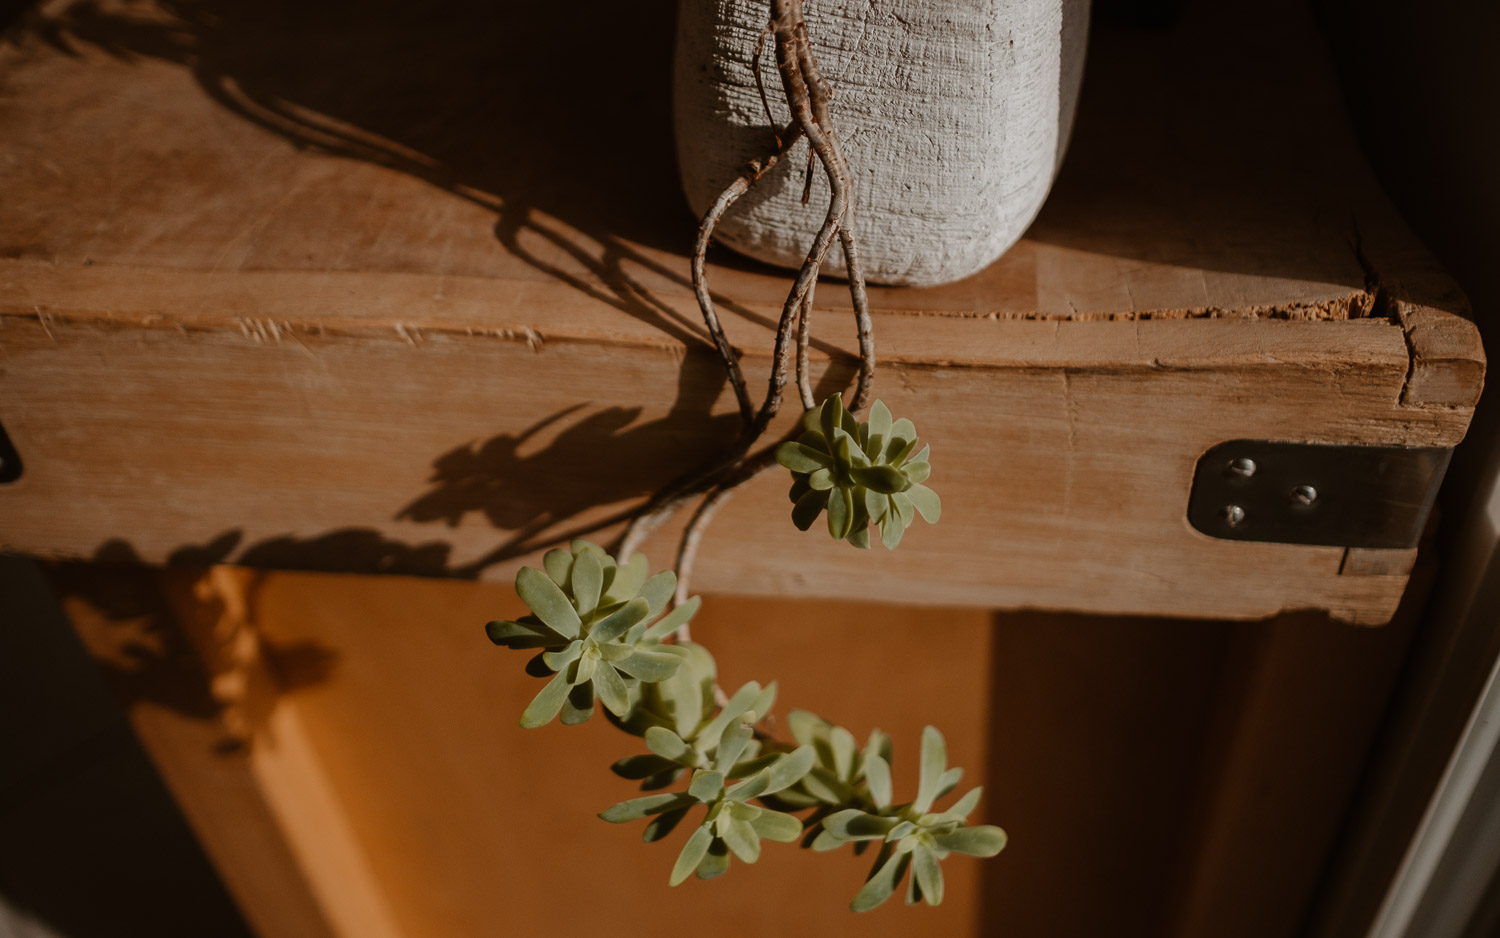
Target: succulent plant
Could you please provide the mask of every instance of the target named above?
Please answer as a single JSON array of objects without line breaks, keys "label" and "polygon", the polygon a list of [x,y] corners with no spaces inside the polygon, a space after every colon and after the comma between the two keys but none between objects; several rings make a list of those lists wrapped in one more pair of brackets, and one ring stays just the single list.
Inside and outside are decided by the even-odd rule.
[{"label": "succulent plant", "polygon": [[695,871],[700,879],[709,879],[728,871],[730,853],[749,864],[759,859],[762,839],[791,844],[803,834],[803,823],[796,817],[749,801],[771,795],[796,783],[808,772],[815,758],[811,747],[803,746],[792,752],[780,754],[759,769],[749,770],[742,758],[753,739],[754,711],[747,711],[723,730],[712,766],[695,769],[687,791],[641,797],[616,804],[598,816],[616,824],[651,817],[644,836],[650,842],[666,836],[691,809],[701,804],[707,808],[704,819],[686,841],[669,876],[669,884],[676,887]]},{"label": "succulent plant", "polygon": [[[711,709],[692,710],[673,694],[674,686],[665,682],[657,690],[666,692],[675,717],[689,717],[696,712],[698,720],[682,719],[662,720],[658,714],[667,708],[642,707],[626,728],[640,733],[651,752],[628,757],[615,762],[611,769],[624,778],[643,780],[644,789],[660,788],[672,783],[685,771],[711,769],[719,758],[721,742],[735,723],[757,714],[766,714],[774,704],[777,688],[774,682],[764,688],[753,680],[740,687],[715,715]],[[737,755],[737,761],[727,770],[731,777],[743,777],[770,763],[779,753],[762,754],[760,742],[752,737]]]},{"label": "succulent plant", "polygon": [[873,757],[881,757],[888,765],[891,755],[891,744],[888,736],[878,729],[872,731],[862,753],[853,734],[845,728],[834,725],[808,711],[794,710],[787,715],[787,726],[797,743],[812,747],[815,753],[815,762],[808,774],[796,785],[779,794],[775,800],[792,810],[818,806],[821,810],[809,818],[810,822],[818,820],[831,809],[863,804],[875,806],[866,783],[866,762]]},{"label": "succulent plant", "polygon": [[922,731],[920,777],[917,798],[909,804],[893,805],[889,763],[878,754],[865,759],[865,781],[875,803],[875,812],[853,807],[827,815],[812,846],[816,850],[831,850],[848,843],[878,841],[882,845],[866,882],[850,904],[853,911],[866,911],[884,903],[911,868],[906,899],[909,905],[924,900],[934,907],[942,902],[944,886],[939,861],[955,852],[978,857],[993,857],[1006,845],[1005,831],[992,825],[968,826],[967,818],[979,801],[983,789],[976,786],[943,812],[932,812],[933,803],[956,788],[963,770],[946,766],[946,744],[937,728],[928,726]]},{"label": "succulent plant", "polygon": [[923,484],[930,474],[929,446],[914,454],[918,440],[914,425],[906,417],[894,421],[888,408],[878,400],[871,406],[868,421],[861,422],[844,408],[841,397],[835,393],[820,406],[803,414],[804,431],[796,440],[781,444],[776,451],[777,461],[792,472],[794,482],[789,493],[793,505],[792,518],[797,527],[805,532],[826,508],[829,535],[865,549],[869,548],[869,524],[879,526],[882,544],[893,550],[918,513],[930,524],[938,522],[942,506],[936,493]]},{"label": "succulent plant", "polygon": [[492,642],[515,649],[541,648],[527,670],[539,676],[556,673],[524,711],[520,725],[531,729],[546,724],[560,713],[565,724],[582,723],[592,716],[596,695],[617,718],[629,716],[640,696],[639,684],[664,681],[677,672],[684,654],[658,642],[691,618],[701,603],[696,596],[662,616],[676,589],[676,574],[667,570],[647,578],[648,562],[639,553],[623,566],[591,541],[574,540],[569,550],[555,549],[543,556],[544,571],[523,566],[516,576],[516,591],[532,613],[519,619],[488,622],[485,630]]}]

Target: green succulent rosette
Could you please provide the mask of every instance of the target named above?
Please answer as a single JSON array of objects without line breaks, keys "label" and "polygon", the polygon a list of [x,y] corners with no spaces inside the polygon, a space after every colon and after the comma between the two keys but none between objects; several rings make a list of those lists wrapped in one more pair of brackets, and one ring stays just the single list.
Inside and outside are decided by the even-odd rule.
[{"label": "green succulent rosette", "polygon": [[856,912],[875,908],[888,899],[910,869],[906,900],[909,905],[922,901],[934,906],[942,902],[944,885],[939,862],[954,852],[979,857],[995,856],[1006,845],[1006,832],[992,825],[968,826],[967,819],[979,802],[983,788],[975,787],[944,811],[932,811],[934,803],[951,792],[962,778],[962,769],[947,767],[946,743],[938,729],[927,725],[922,734],[919,790],[914,802],[893,806],[890,767],[881,755],[867,755],[864,764],[864,781],[873,799],[875,811],[849,807],[824,817],[821,831],[811,845],[814,850],[833,850],[847,843],[878,842],[881,846],[866,882],[850,904]]},{"label": "green succulent rosette", "polygon": [[[707,700],[703,706],[696,705],[693,681],[702,681],[703,666],[695,654],[696,646],[687,646],[691,656],[675,676],[650,688],[650,698],[623,727],[642,736],[649,752],[622,758],[610,767],[623,778],[642,781],[642,788],[648,790],[666,787],[687,771],[710,769],[717,763],[728,731],[739,722],[769,713],[778,692],[775,682],[763,687],[754,680],[743,685],[714,714],[710,671]],[[763,753],[760,741],[752,738],[737,750],[735,762],[727,770],[731,777],[745,777],[775,760],[779,752]]]},{"label": "green succulent rosette", "polygon": [[685,659],[682,651],[659,642],[693,617],[701,602],[696,596],[663,615],[676,589],[676,574],[667,570],[649,577],[646,557],[638,554],[623,566],[596,544],[581,539],[573,541],[570,548],[550,550],[543,558],[544,571],[524,566],[516,576],[516,591],[532,613],[519,619],[491,621],[485,630],[493,643],[515,649],[541,649],[527,669],[536,676],[554,675],[523,712],[520,725],[529,729],[545,725],[561,713],[564,724],[580,724],[592,716],[596,696],[617,719],[630,717],[641,697],[641,685],[664,681],[676,674]]},{"label": "green succulent rosette", "polygon": [[815,758],[810,747],[801,747],[790,753],[777,753],[768,760],[745,760],[745,755],[753,740],[754,711],[748,711],[724,729],[712,764],[695,770],[686,791],[651,795],[622,802],[599,814],[600,818],[617,824],[651,817],[644,836],[647,841],[659,840],[672,831],[691,810],[701,805],[707,809],[701,822],[686,841],[670,873],[669,885],[677,886],[695,872],[700,879],[710,879],[728,871],[731,854],[746,863],[755,863],[760,856],[762,839],[791,844],[803,834],[803,824],[797,817],[750,801],[772,795],[796,783],[808,772]]},{"label": "green succulent rosette", "polygon": [[929,446],[916,451],[918,440],[914,424],[907,418],[893,420],[889,409],[878,399],[870,409],[868,420],[861,422],[844,408],[841,396],[834,394],[819,407],[806,412],[803,419],[804,431],[796,440],[784,443],[776,449],[777,461],[792,472],[794,482],[789,493],[794,524],[805,532],[826,509],[829,535],[868,550],[871,523],[879,528],[883,545],[893,550],[918,513],[929,524],[938,522],[942,507],[937,493],[923,484],[930,475]]}]

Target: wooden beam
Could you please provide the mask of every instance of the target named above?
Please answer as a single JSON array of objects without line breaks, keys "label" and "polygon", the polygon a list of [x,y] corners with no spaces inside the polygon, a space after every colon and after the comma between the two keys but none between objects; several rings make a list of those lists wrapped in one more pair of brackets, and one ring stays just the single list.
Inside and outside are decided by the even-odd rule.
[{"label": "wooden beam", "polygon": [[[547,544],[582,531],[606,540],[653,489],[715,454],[733,436],[732,408],[685,282],[686,231],[657,130],[666,103],[647,87],[615,88],[590,69],[625,63],[614,39],[578,54],[589,65],[538,86],[536,44],[506,45],[501,59],[459,6],[414,34],[406,20],[352,6],[347,16],[285,24],[178,20],[165,11],[54,4],[0,55],[0,419],[26,462],[26,476],[0,490],[0,545],[49,556],[508,578]],[[722,512],[698,566],[697,585],[718,592],[1242,618],[1312,607],[1363,624],[1388,620],[1407,579],[1400,566],[1345,564],[1342,548],[1241,543],[1204,537],[1184,521],[1193,462],[1212,445],[1235,438],[1449,447],[1462,438],[1482,383],[1484,356],[1460,295],[1407,231],[1363,163],[1302,12],[1289,6],[1232,29],[1191,17],[1177,33],[1099,37],[1068,163],[1030,235],[987,271],[949,287],[875,291],[881,398],[913,419],[932,447],[945,520],[910,532],[896,555],[868,554],[791,529],[780,472],[756,480]],[[710,275],[754,386],[761,387],[785,278],[720,255]],[[819,395],[833,393],[852,373],[848,314],[827,288],[815,331]],[[657,37],[669,17],[590,6],[601,35]],[[615,95],[601,126],[537,116],[599,95]],[[391,73],[426,77],[422,107],[388,82]],[[540,35],[559,25],[547,10],[525,13],[516,30]],[[324,81],[328,49],[348,51],[349,73]],[[649,546],[660,564],[672,555],[669,533]],[[1202,66],[1191,83],[1162,63]]]}]

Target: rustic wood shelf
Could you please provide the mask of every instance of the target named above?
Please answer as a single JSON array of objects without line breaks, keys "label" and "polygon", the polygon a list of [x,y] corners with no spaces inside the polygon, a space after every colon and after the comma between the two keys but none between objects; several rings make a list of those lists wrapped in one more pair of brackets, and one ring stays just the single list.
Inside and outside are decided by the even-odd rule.
[{"label": "rustic wood shelf", "polygon": [[[138,3],[51,3],[0,41],[0,419],[27,470],[0,490],[0,547],[51,556],[507,577],[552,538],[609,522],[733,433],[732,407],[684,280],[691,223],[676,188],[666,128],[671,5],[594,4],[565,70],[540,37],[561,26],[559,11],[510,10],[501,33],[487,4],[443,16],[361,3],[296,13],[230,3],[200,19]],[[1402,224],[1358,152],[1320,43],[1297,5],[1266,4],[1228,25],[1204,9],[1170,32],[1096,35],[1071,148],[1052,197],[1024,240],[985,272],[948,288],[876,290],[879,394],[930,440],[947,513],[939,526],[910,531],[896,558],[792,531],[782,477],[761,477],[721,513],[695,576],[702,590],[1240,618],[1311,607],[1354,622],[1385,622],[1402,593],[1413,552],[1235,542],[1198,534],[1184,516],[1195,461],[1231,438],[1448,447],[1462,439],[1482,384],[1484,357],[1461,296]],[[786,285],[781,274],[721,254],[711,275],[754,380],[763,381],[769,324]],[[825,391],[851,373],[849,329],[830,287],[816,330]]]}]

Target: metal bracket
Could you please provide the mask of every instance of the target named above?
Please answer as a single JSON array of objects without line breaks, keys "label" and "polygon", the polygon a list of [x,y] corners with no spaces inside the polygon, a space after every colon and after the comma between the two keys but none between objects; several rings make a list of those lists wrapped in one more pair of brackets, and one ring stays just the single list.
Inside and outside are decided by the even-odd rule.
[{"label": "metal bracket", "polygon": [[22,473],[22,463],[20,458],[4,429],[3,425],[0,425],[0,484],[12,482],[19,478]]},{"label": "metal bracket", "polygon": [[1234,540],[1365,548],[1409,548],[1417,546],[1451,455],[1451,449],[1360,446],[1238,440],[1218,444],[1198,460],[1186,514],[1194,528],[1213,537]]}]

